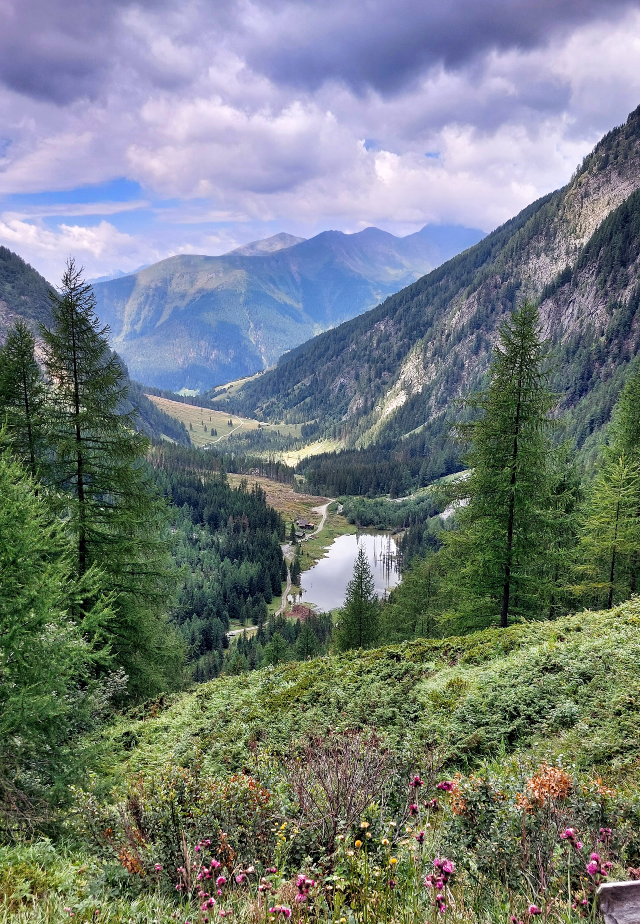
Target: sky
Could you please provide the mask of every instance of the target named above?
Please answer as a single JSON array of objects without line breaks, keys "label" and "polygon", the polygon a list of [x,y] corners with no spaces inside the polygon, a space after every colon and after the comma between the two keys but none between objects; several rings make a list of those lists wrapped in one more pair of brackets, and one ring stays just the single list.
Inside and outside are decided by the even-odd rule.
[{"label": "sky", "polygon": [[403,236],[429,224],[457,224],[490,231],[538,197],[564,184],[601,136],[640,104],[640,0],[219,0],[0,0],[0,243],[18,253],[55,284],[69,255],[84,266],[88,278],[133,269],[178,253],[222,254],[238,245],[283,231],[306,237],[331,228],[351,233],[373,225]]}]

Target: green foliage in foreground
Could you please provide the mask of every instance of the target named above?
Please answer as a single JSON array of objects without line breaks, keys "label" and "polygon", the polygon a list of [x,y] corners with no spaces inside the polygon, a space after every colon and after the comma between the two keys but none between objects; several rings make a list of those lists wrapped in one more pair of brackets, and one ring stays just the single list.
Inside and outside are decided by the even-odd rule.
[{"label": "green foliage in foreground", "polygon": [[[88,792],[77,796],[89,842],[71,857],[45,843],[0,850],[0,921],[63,922],[73,912],[76,922],[211,921],[232,909],[235,921],[256,923],[286,919],[268,908],[293,908],[292,920],[350,924],[436,921],[441,890],[449,923],[534,921],[527,908],[534,903],[556,924],[575,924],[592,911],[596,884],[607,874],[620,879],[639,861],[639,807],[635,789],[640,745],[636,732],[640,673],[640,602],[636,599],[613,610],[436,641],[423,641],[299,663],[209,682],[194,692],[139,708],[102,735],[106,764]],[[455,866],[444,890],[424,885],[437,857],[449,857]],[[336,820],[317,783],[337,779],[348,798],[337,801]],[[203,909],[199,888],[217,900],[213,910]],[[218,895],[204,872],[225,876]],[[591,850],[599,853],[598,873],[586,871]],[[300,873],[312,884],[295,884]]]},{"label": "green foliage in foreground", "polygon": [[621,779],[636,766],[640,745],[636,726],[638,705],[634,691],[640,688],[640,602],[637,598],[608,612],[587,612],[548,623],[530,623],[439,640],[419,640],[401,645],[283,665],[236,677],[223,677],[202,685],[195,692],[164,700],[160,707],[142,709],[107,729],[103,738],[114,761],[109,772],[112,777],[164,767],[173,762],[186,767],[197,758],[207,772],[229,773],[250,765],[256,750],[279,753],[302,735],[338,729],[375,728],[395,747],[422,755],[433,752],[441,766],[470,768],[518,748],[549,759],[560,752],[584,769],[595,767]]}]

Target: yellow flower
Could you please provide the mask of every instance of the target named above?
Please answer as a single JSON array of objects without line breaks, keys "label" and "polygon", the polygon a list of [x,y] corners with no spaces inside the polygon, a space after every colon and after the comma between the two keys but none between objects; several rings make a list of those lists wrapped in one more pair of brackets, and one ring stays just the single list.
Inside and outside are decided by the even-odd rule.
[{"label": "yellow flower", "polygon": [[355,846],[356,848],[360,848],[362,846],[362,842],[360,840],[356,840],[355,842]]},{"label": "yellow flower", "polygon": [[389,845],[389,841],[387,838],[383,838],[385,839],[382,839],[381,843],[383,846],[387,846]]},{"label": "yellow flower", "polygon": [[366,829],[371,825],[368,822],[364,821],[362,821],[360,826],[361,828]]},{"label": "yellow flower", "polygon": [[389,861],[390,864],[393,865],[397,864],[397,862],[398,862],[396,857],[391,857]]}]

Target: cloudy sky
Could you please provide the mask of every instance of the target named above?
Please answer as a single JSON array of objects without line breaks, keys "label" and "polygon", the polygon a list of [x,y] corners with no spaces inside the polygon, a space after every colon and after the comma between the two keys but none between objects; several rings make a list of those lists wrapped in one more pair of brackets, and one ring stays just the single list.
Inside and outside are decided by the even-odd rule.
[{"label": "cloudy sky", "polygon": [[0,0],[0,240],[55,282],[68,255],[75,255],[90,276],[131,269],[179,252],[219,254],[239,244],[284,230],[307,237],[329,227],[351,232],[372,224],[402,235],[434,222],[492,229],[540,195],[563,184],[603,133],[621,122],[640,102],[640,0],[207,0]]}]

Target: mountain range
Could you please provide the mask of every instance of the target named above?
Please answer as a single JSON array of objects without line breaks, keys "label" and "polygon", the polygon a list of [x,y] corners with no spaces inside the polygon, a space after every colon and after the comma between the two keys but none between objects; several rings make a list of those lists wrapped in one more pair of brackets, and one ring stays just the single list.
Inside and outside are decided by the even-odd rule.
[{"label": "mountain range", "polygon": [[[581,445],[607,421],[629,364],[640,351],[640,107],[619,127],[608,133],[587,157],[566,186],[538,200],[474,246],[387,299],[381,305],[321,335],[285,355],[274,369],[246,384],[234,398],[238,411],[271,420],[316,422],[317,433],[340,438],[348,448],[401,449],[404,458],[429,459],[441,452],[444,435],[455,416],[456,399],[483,383],[501,322],[524,297],[539,303],[544,334],[552,340],[552,378],[568,416],[569,430]],[[437,475],[438,463],[428,471]]]},{"label": "mountain range", "polygon": [[353,234],[327,230],[306,241],[284,233],[243,246],[221,256],[181,255],[169,258],[130,275],[94,284],[98,315],[111,328],[111,344],[125,360],[133,377],[153,386],[175,390],[201,390],[263,370],[275,363],[285,352],[321,332],[363,312],[460,251],[476,243],[483,236],[481,231],[453,226],[427,226],[420,231],[402,238],[372,227]]}]

